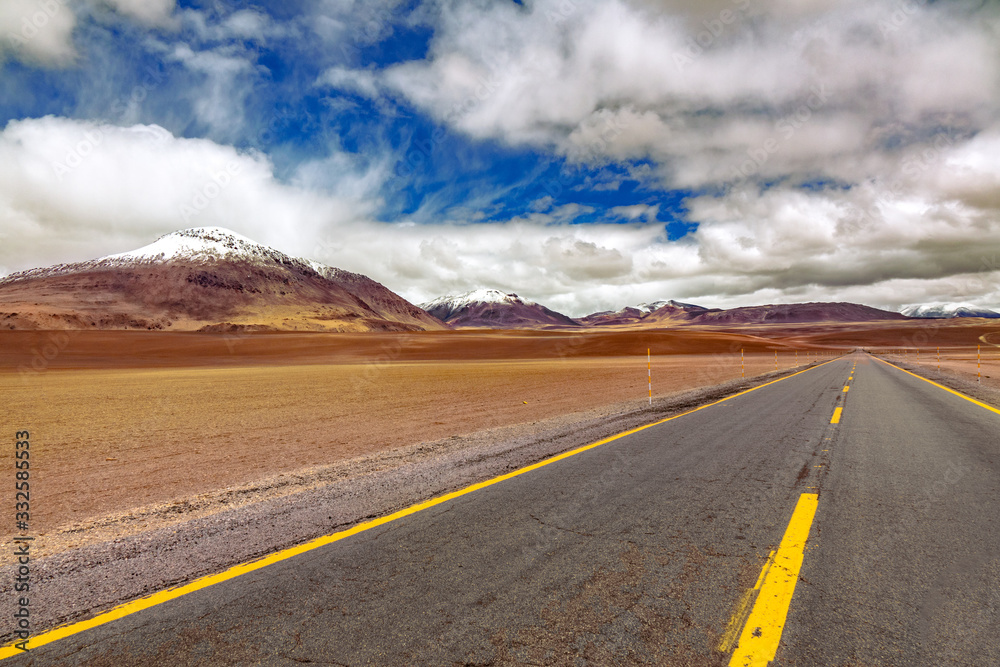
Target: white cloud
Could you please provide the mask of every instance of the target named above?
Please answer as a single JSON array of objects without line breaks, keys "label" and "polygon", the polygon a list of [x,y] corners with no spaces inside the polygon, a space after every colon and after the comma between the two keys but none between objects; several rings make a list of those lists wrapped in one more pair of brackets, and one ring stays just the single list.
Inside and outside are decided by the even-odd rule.
[{"label": "white cloud", "polygon": [[268,15],[255,9],[242,9],[222,17],[212,17],[209,12],[190,9],[185,9],[178,13],[180,23],[202,42],[227,42],[233,40],[246,40],[258,42],[265,42],[271,38],[284,37],[297,34],[297,28],[294,24],[277,22]]},{"label": "white cloud", "polygon": [[359,94],[372,99],[378,99],[381,95],[379,82],[372,71],[351,69],[340,66],[336,66],[328,69],[320,75],[316,84],[329,86],[333,88]]},{"label": "white cloud", "polygon": [[387,86],[441,122],[474,137],[550,148],[574,160],[591,164],[649,158],[658,162],[667,187],[694,187],[742,180],[740,168],[764,149],[766,159],[751,172],[751,180],[815,173],[820,176],[858,178],[858,166],[881,154],[908,132],[951,126],[967,128],[990,122],[1000,111],[1000,19],[989,8],[969,18],[963,6],[908,3],[900,20],[899,2],[736,1],[710,3],[540,0],[525,11],[512,4],[446,3],[441,10],[428,59],[392,66],[381,75]]},{"label": "white cloud", "polygon": [[70,64],[76,57],[72,36],[76,23],[76,17],[67,0],[4,0],[0,5],[0,67],[5,56],[9,54],[22,60],[47,66],[62,66]]},{"label": "white cloud", "polygon": [[0,135],[0,226],[5,236],[0,253],[0,264],[10,271],[57,261],[79,261],[145,244],[155,237],[184,227],[217,225],[230,228],[290,252],[307,253],[325,228],[366,216],[366,204],[284,185],[275,179],[271,163],[261,154],[246,154],[204,139],[178,139],[156,126],[115,127],[52,117],[11,122]]},{"label": "white cloud", "polygon": [[244,110],[246,101],[253,92],[253,79],[256,68],[249,55],[236,46],[224,46],[203,50],[195,50],[185,43],[160,46],[169,49],[165,55],[166,59],[182,63],[187,69],[201,77],[200,84],[181,94],[190,101],[196,118],[208,128],[212,136],[233,139],[241,135],[244,129]]},{"label": "white cloud", "polygon": [[49,67],[62,67],[75,63],[78,55],[73,40],[73,34],[79,22],[79,15],[100,6],[107,7],[128,18],[148,27],[174,27],[173,14],[177,0],[3,0],[0,4],[0,66],[8,54],[31,64]]},{"label": "white cloud", "polygon": [[500,223],[389,224],[377,221],[378,197],[391,173],[387,164],[340,153],[302,165],[291,184],[279,182],[267,157],[200,139],[180,139],[155,126],[116,127],[52,117],[11,122],[0,136],[0,270],[11,271],[63,261],[77,261],[142,246],[161,234],[189,226],[220,225],[290,252],[370,275],[415,302],[479,287],[493,287],[516,292],[574,315],[660,298],[682,298],[718,307],[765,302],[842,299],[893,307],[923,300],[922,293],[938,301],[964,300],[995,308],[1000,302],[1000,219],[996,214],[997,132],[940,144],[934,162],[901,161],[896,179],[844,189],[803,190],[779,185],[762,192],[752,186],[689,200],[692,216],[702,226],[682,242],[667,242],[658,223],[656,205],[638,205],[614,210],[631,222],[620,224],[570,224],[593,208],[541,201],[532,215]]},{"label": "white cloud", "polygon": [[176,4],[176,0],[102,0],[105,4],[122,14],[148,26],[168,26],[172,24],[172,17]]},{"label": "white cloud", "polygon": [[659,205],[651,205],[638,204],[634,205],[620,206],[611,208],[611,213],[620,216],[629,220],[643,220],[646,222],[656,222],[659,209]]}]

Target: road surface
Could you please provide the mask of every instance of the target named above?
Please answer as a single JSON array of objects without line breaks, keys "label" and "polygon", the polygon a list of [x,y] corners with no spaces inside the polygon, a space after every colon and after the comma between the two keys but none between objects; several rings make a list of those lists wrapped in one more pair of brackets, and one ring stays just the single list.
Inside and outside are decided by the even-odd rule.
[{"label": "road surface", "polygon": [[510,664],[599,665],[622,664],[711,665],[811,665],[1000,665],[1000,459],[997,436],[1000,414],[859,352],[287,558],[59,639],[10,658],[6,665],[501,665]]}]

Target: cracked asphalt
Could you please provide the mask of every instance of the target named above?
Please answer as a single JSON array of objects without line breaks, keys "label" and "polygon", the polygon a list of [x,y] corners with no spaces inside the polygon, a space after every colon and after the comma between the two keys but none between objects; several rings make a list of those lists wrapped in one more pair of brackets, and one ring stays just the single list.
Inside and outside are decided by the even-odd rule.
[{"label": "cracked asphalt", "polygon": [[[998,421],[1000,416],[858,352],[824,365],[291,558],[32,650],[9,661],[13,665],[609,665],[613,664],[726,665],[730,657],[718,645],[743,592],[753,586],[770,551],[778,545],[800,494],[819,493],[819,504],[776,661],[779,665],[1000,665],[997,582],[1000,578]],[[835,407],[845,408],[839,424],[830,424]],[[850,393],[842,390],[856,361]]]}]

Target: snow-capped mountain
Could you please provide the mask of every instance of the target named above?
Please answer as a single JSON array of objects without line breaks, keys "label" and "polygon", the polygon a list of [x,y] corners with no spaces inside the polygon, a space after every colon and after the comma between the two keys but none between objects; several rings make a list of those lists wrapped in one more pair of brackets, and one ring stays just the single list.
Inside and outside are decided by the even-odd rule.
[{"label": "snow-capped mountain", "polygon": [[443,328],[441,323],[373,280],[363,276],[288,255],[221,227],[201,227],[172,232],[141,248],[78,263],[24,271],[0,280],[0,328],[73,328],[207,330],[258,329],[340,331],[395,330],[399,331]]},{"label": "snow-capped mountain", "polygon": [[678,309],[687,310],[691,309],[698,310],[707,310],[704,307],[680,302],[673,300],[662,300],[654,302],[638,304],[635,308],[647,314],[660,309],[668,305]]},{"label": "snow-capped mountain", "polygon": [[444,296],[420,305],[425,310],[446,305],[451,308],[456,309],[482,303],[487,304],[536,305],[532,301],[524,299],[513,293],[507,293],[494,289],[478,289],[456,296]]},{"label": "snow-capped mountain", "polygon": [[672,300],[661,300],[648,303],[642,303],[636,306],[627,306],[618,311],[604,311],[591,314],[577,320],[583,325],[592,326],[631,325],[636,324],[648,325],[689,320],[701,313],[709,311],[705,307],[683,303]]},{"label": "snow-capped mountain", "polygon": [[915,318],[944,318],[967,317],[1000,318],[1000,313],[988,309],[980,308],[970,303],[936,303],[934,304],[916,304],[907,306],[901,309],[902,314]]},{"label": "snow-capped mountain", "polygon": [[156,261],[167,261],[179,259],[230,259],[256,261],[265,261],[288,257],[267,246],[258,243],[233,231],[218,227],[201,227],[182,230],[162,236],[152,243],[136,250],[107,256],[96,260],[99,263],[122,263]]},{"label": "snow-capped mountain", "polygon": [[570,318],[534,302],[520,297],[516,294],[503,292],[495,289],[478,289],[456,296],[444,296],[423,304],[420,307],[433,316],[453,327],[500,328],[538,328],[556,326],[577,326],[576,322]]},{"label": "snow-capped mountain", "polygon": [[720,325],[801,323],[814,322],[859,322],[904,319],[899,313],[881,310],[858,304],[846,303],[809,303],[766,305],[734,308],[726,310],[705,308],[701,306],[669,300],[625,308],[620,311],[596,313],[579,319],[580,323],[586,326],[635,326],[649,328],[683,325]]},{"label": "snow-capped mountain", "polygon": [[899,313],[883,310],[860,304],[845,302],[806,302],[808,303],[775,304],[741,307],[724,310],[713,310],[699,314],[692,323],[707,325],[755,324],[787,324],[833,322],[867,322],[905,319]]}]

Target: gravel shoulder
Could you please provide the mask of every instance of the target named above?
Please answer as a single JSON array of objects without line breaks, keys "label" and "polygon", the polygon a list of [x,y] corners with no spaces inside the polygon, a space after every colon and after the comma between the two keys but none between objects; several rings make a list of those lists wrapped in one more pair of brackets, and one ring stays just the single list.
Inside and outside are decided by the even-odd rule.
[{"label": "gravel shoulder", "polygon": [[[283,474],[256,483],[224,489],[175,502],[143,507],[65,529],[50,545],[51,554],[35,554],[30,566],[33,633],[87,618],[118,605],[266,555],[531,464],[551,456],[666,417],[672,416],[806,368],[801,367],[655,398],[651,407],[644,401],[633,401],[542,420],[402,447],[325,466]],[[2,614],[12,613],[17,596],[12,589],[16,565],[0,567]],[[13,640],[6,623],[0,641]]]}]

